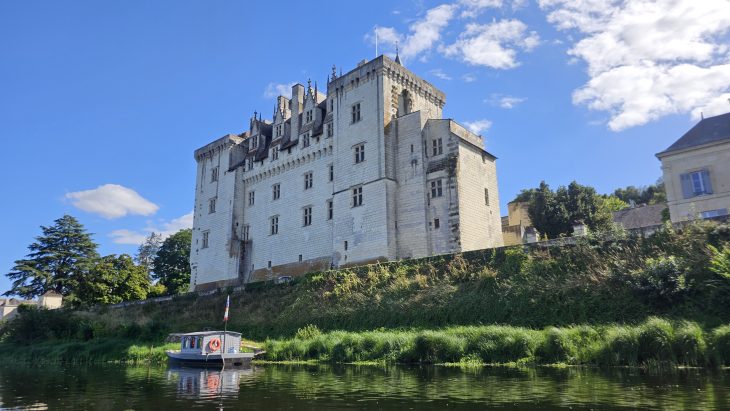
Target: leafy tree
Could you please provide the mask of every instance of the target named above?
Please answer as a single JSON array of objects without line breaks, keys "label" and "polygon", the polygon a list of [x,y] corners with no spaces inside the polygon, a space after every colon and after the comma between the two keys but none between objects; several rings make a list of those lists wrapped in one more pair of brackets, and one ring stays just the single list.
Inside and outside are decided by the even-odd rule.
[{"label": "leafy tree", "polygon": [[169,237],[163,242],[153,261],[153,277],[167,289],[168,294],[176,294],[184,292],[188,290],[190,281],[190,268],[189,259],[191,247],[192,233],[192,229],[183,229]]},{"label": "leafy tree", "polygon": [[643,204],[656,204],[666,202],[666,194],[663,180],[660,178],[655,184],[643,187],[629,186],[625,188],[619,188],[614,191],[613,195],[626,203],[638,205]]},{"label": "leafy tree", "polygon": [[146,269],[149,274],[152,270],[152,264],[155,257],[163,242],[162,235],[152,232],[145,240],[143,244],[139,246],[135,261]]},{"label": "leafy tree", "polygon": [[4,295],[16,295],[26,298],[33,298],[52,290],[57,292],[73,300],[73,294],[77,289],[79,284],[84,281],[87,273],[98,255],[96,250],[97,246],[92,240],[91,236],[75,218],[69,215],[65,215],[54,221],[54,225],[49,227],[41,226],[42,234],[28,248],[30,252],[25,259],[15,261],[15,265],[7,276],[12,282],[12,287]]},{"label": "leafy tree", "polygon": [[571,234],[573,224],[577,222],[584,222],[592,231],[602,231],[610,228],[612,224],[612,216],[610,210],[603,199],[597,194],[594,188],[581,185],[574,181],[568,187],[560,186],[554,193],[543,180],[537,189],[523,190],[523,194],[530,191],[528,207],[528,213],[534,227],[541,233],[551,238]]},{"label": "leafy tree", "polygon": [[111,255],[100,258],[92,267],[87,275],[86,280],[79,284],[77,295],[79,305],[112,304],[127,301],[145,299],[151,287],[149,277],[145,267],[135,264],[132,258],[127,254],[118,255]]},{"label": "leafy tree", "polygon": [[604,204],[611,212],[620,211],[629,207],[629,204],[617,197],[613,195],[604,198]]}]

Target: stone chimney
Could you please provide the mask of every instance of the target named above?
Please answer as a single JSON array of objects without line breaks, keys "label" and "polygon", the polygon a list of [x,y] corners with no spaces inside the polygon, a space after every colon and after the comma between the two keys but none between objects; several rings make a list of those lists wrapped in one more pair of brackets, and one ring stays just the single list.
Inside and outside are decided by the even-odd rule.
[{"label": "stone chimney", "polygon": [[299,84],[295,84],[292,88],[291,113],[291,139],[294,140],[298,138],[300,128],[299,119],[299,114],[302,112],[305,93],[305,89],[303,85]]}]

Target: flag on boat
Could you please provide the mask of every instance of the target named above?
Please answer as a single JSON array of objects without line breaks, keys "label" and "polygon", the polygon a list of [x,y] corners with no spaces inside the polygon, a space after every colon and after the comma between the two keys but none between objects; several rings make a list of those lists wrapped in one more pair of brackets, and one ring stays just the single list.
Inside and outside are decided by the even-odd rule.
[{"label": "flag on boat", "polygon": [[230,295],[227,296],[226,309],[225,307],[224,321],[227,322],[229,318],[229,311],[230,299]]}]

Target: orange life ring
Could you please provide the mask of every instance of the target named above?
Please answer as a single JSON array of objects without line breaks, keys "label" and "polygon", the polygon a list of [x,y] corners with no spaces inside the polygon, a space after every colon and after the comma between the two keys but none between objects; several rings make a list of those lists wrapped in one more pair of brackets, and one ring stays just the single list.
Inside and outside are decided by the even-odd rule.
[{"label": "orange life ring", "polygon": [[221,344],[221,340],[218,338],[214,338],[209,341],[209,347],[211,351],[216,351],[220,348]]}]

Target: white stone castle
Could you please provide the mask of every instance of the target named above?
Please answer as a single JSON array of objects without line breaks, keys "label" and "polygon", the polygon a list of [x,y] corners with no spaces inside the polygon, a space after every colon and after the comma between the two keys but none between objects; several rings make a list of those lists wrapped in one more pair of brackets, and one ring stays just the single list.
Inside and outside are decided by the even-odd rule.
[{"label": "white stone castle", "polygon": [[483,139],[450,119],[442,119],[445,94],[387,56],[362,62],[347,74],[336,75],[334,66],[324,94],[311,86],[293,85],[291,98],[278,96],[272,121],[253,115],[248,132],[227,135],[195,151],[197,170],[191,259],[191,290],[201,290],[297,275],[324,269],[496,247],[503,245],[499,207],[495,157],[484,150]]}]

